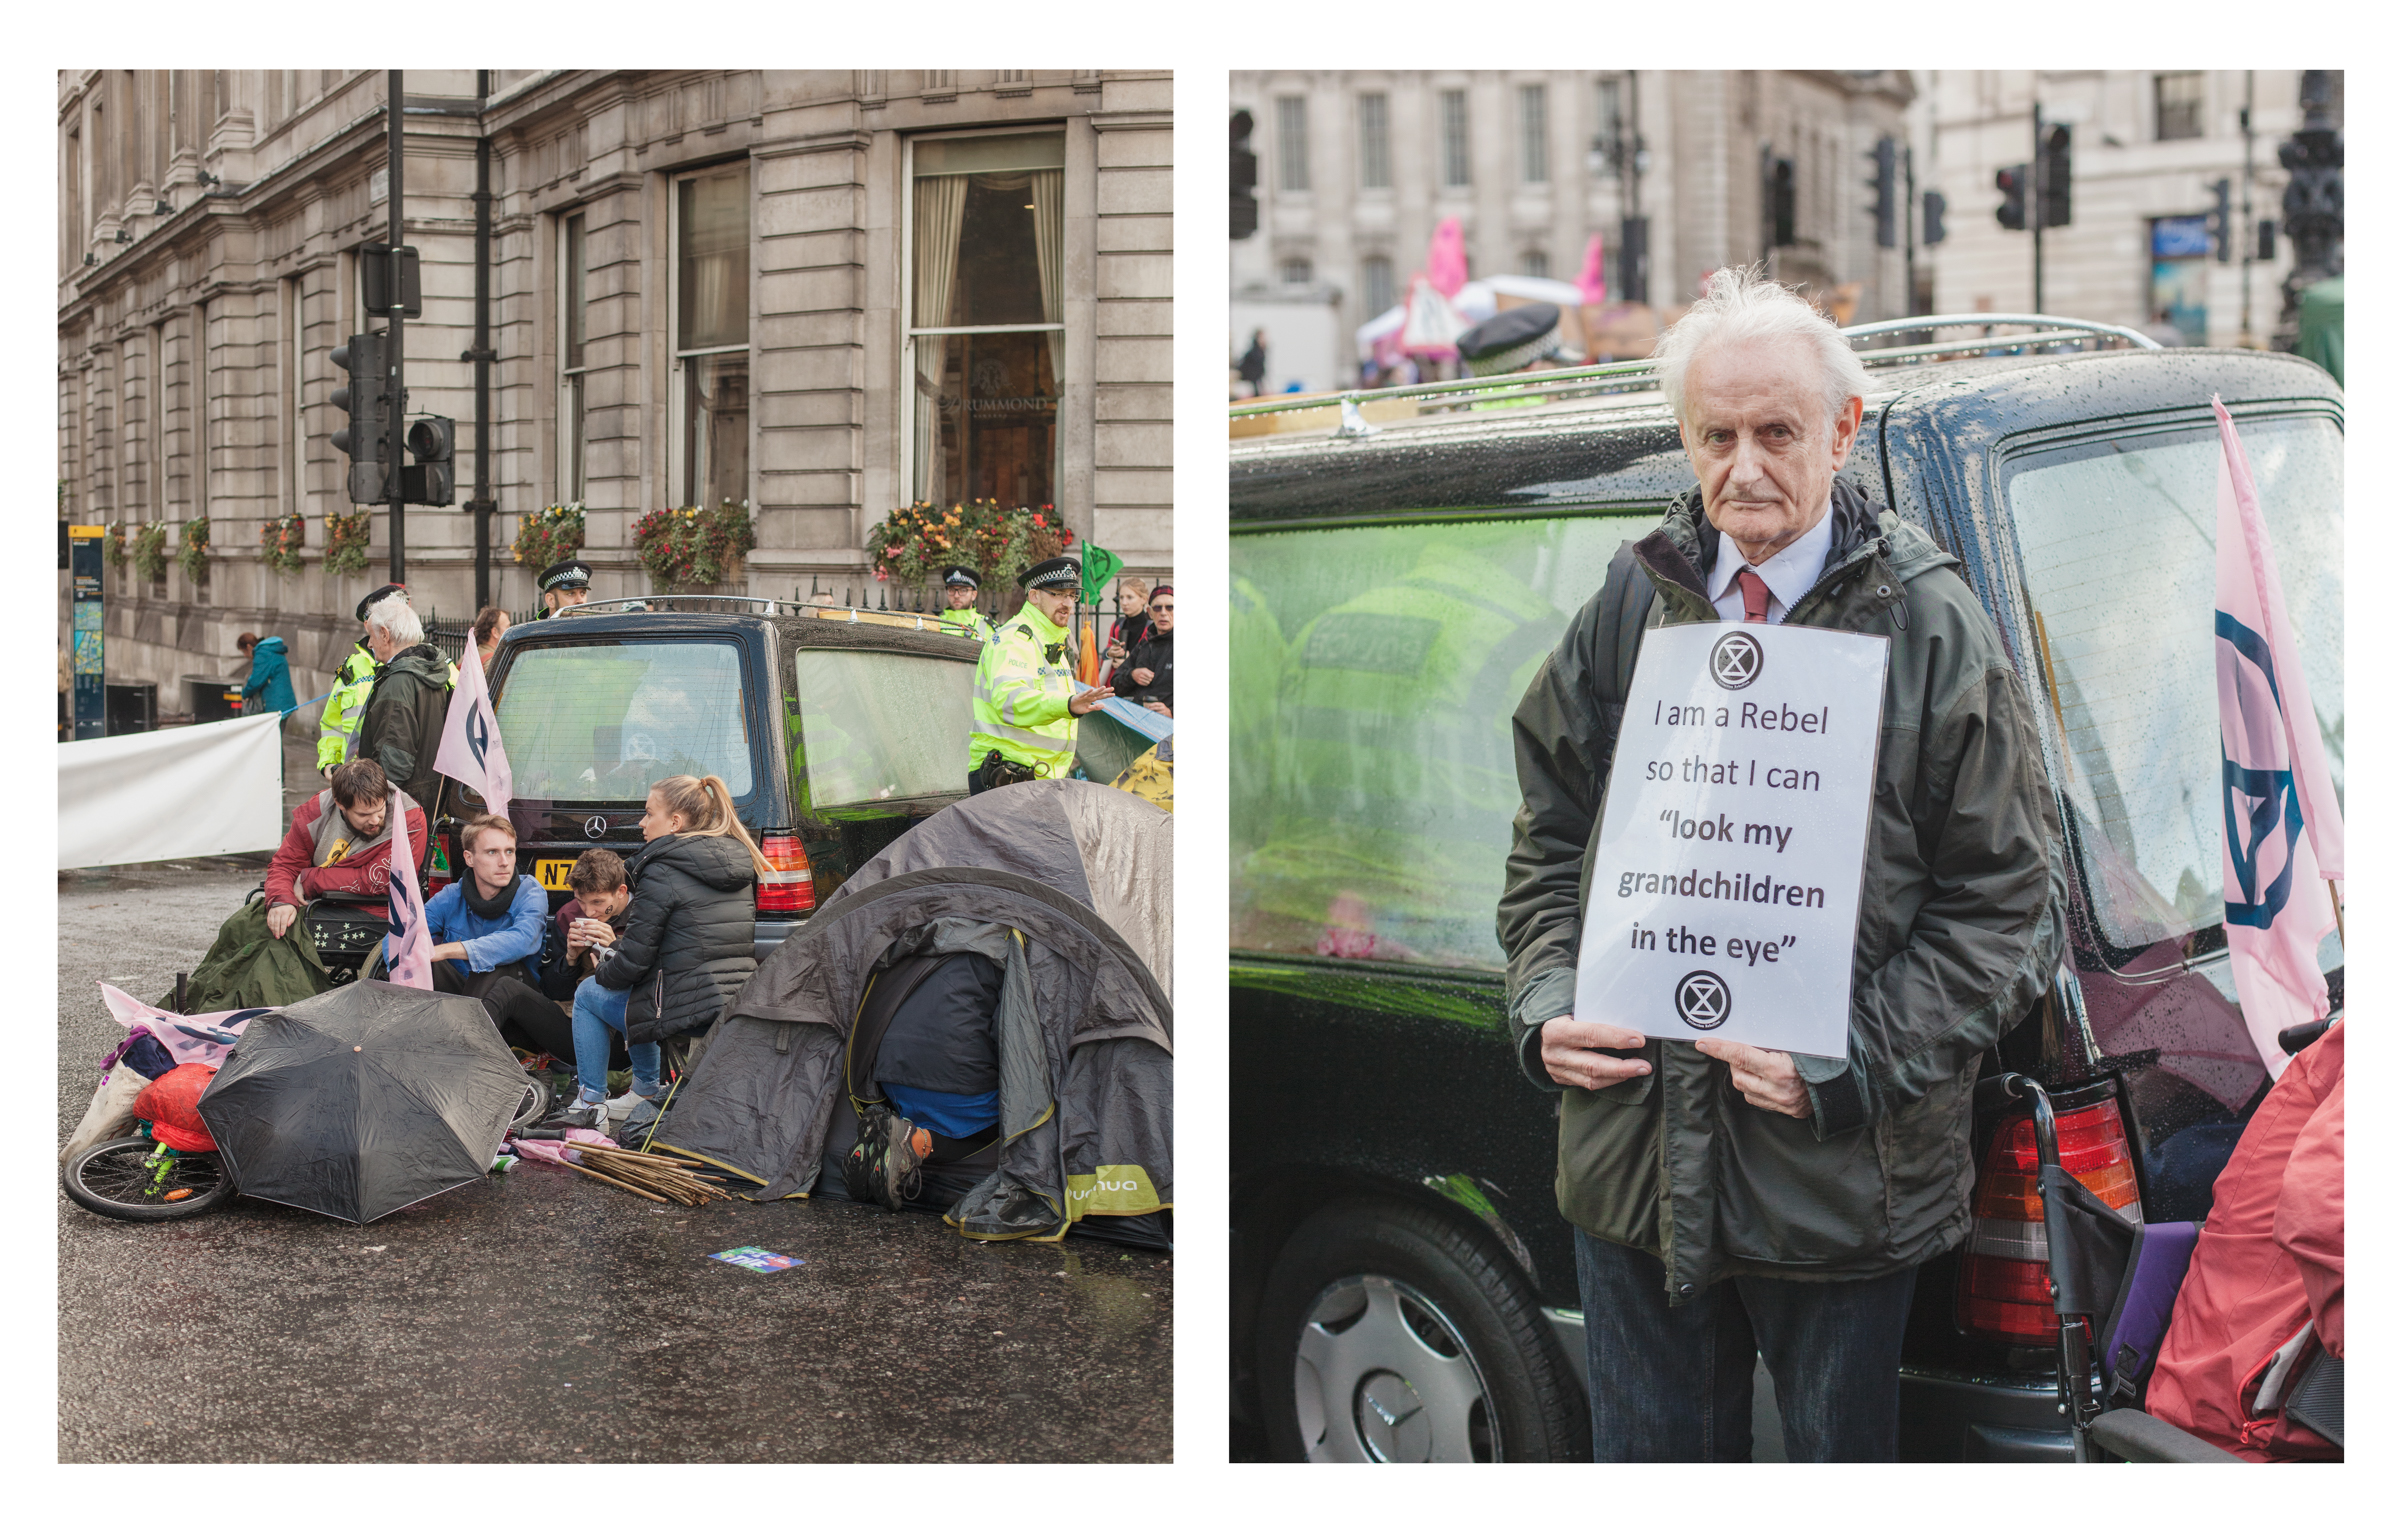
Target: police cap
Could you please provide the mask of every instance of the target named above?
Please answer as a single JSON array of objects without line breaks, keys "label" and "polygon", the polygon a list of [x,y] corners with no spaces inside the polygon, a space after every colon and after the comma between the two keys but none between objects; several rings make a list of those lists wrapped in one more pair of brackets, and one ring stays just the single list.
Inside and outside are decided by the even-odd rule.
[{"label": "police cap", "polygon": [[1514,372],[1532,362],[1554,355],[1561,349],[1559,308],[1552,304],[1537,301],[1504,311],[1464,332],[1456,342],[1462,361],[1476,377]]},{"label": "police cap", "polygon": [[1061,555],[1026,567],[1018,577],[1019,584],[1029,590],[1066,586],[1081,588],[1081,570],[1078,561],[1072,555]]},{"label": "police cap", "polygon": [[963,587],[969,589],[979,589],[979,578],[975,570],[962,566],[952,566],[942,570],[942,583],[948,587]]},{"label": "police cap", "polygon": [[361,599],[355,610],[357,620],[362,623],[366,621],[368,612],[373,605],[394,594],[405,594],[406,589],[404,585],[387,583],[371,591]]},{"label": "police cap", "polygon": [[545,593],[559,589],[588,587],[591,573],[584,561],[570,559],[553,564],[542,571],[537,582],[538,591]]}]

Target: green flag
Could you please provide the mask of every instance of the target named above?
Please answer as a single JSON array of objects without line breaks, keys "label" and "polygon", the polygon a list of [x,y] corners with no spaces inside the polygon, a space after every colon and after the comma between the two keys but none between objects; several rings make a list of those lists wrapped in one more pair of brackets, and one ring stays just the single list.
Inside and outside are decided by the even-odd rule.
[{"label": "green flag", "polygon": [[1097,607],[1112,578],[1125,566],[1119,557],[1087,540],[1084,544],[1081,593],[1083,604]]}]

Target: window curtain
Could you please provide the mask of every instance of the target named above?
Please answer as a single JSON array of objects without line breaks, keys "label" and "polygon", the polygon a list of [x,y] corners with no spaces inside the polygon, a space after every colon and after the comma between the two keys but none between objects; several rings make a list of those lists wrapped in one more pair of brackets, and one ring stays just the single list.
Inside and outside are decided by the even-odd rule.
[{"label": "window curtain", "polygon": [[[913,233],[915,276],[911,325],[923,328],[946,326],[952,313],[968,177],[962,174],[921,177],[916,181]],[[949,337],[920,335],[915,342],[916,428],[915,432],[916,498],[936,502],[946,497],[936,433],[942,365]]]},{"label": "window curtain", "polygon": [[[1031,172],[1032,199],[1036,212],[1035,229],[1043,318],[1046,323],[1061,323],[1063,315],[1062,277],[1063,211],[1063,170],[1050,169]],[[1054,331],[1047,334],[1054,386],[1063,393],[1063,331]]]}]

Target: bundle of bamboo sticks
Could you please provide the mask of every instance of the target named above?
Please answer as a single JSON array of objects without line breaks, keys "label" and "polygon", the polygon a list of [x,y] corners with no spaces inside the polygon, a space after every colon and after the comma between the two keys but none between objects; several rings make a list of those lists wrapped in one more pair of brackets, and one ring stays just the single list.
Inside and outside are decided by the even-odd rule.
[{"label": "bundle of bamboo sticks", "polygon": [[698,1160],[657,1152],[643,1152],[579,1142],[568,1146],[571,1168],[652,1201],[698,1206],[711,1199],[731,1200],[731,1195],[718,1185],[693,1173],[705,1166]]}]

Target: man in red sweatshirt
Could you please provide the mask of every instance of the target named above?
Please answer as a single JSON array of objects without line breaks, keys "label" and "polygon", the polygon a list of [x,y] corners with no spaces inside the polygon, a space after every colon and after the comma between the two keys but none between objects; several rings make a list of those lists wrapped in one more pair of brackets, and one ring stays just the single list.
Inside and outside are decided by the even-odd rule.
[{"label": "man in red sweatshirt", "polygon": [[[279,940],[286,934],[307,901],[335,892],[381,896],[386,892],[393,845],[388,808],[392,792],[382,768],[370,758],[349,760],[333,770],[328,787],[300,806],[268,869],[265,881],[268,932]],[[420,864],[427,848],[424,810],[404,793],[400,795],[411,847]]]}]

